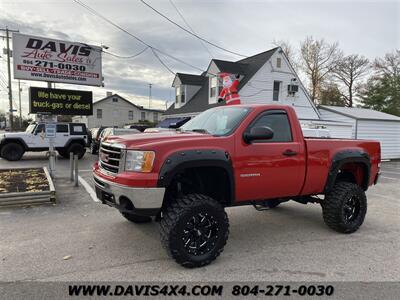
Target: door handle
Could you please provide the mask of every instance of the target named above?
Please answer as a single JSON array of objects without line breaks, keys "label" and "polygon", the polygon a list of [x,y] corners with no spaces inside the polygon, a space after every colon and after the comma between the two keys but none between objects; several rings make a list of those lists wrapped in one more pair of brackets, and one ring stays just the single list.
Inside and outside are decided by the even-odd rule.
[{"label": "door handle", "polygon": [[297,155],[297,152],[294,151],[290,149],[286,149],[288,150],[285,150],[282,154],[286,156],[293,156]]},{"label": "door handle", "polygon": [[64,134],[63,136],[68,137],[68,134]]}]

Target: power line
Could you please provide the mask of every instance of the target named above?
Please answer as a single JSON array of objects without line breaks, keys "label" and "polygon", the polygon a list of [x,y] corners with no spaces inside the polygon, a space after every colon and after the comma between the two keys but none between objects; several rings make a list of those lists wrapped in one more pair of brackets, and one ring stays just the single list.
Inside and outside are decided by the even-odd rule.
[{"label": "power line", "polygon": [[202,41],[206,42],[206,43],[211,45],[219,49],[232,54],[243,57],[248,57],[246,56],[241,54],[227,49],[220,46],[207,40],[196,34],[188,30],[182,26],[172,20],[154,8],[143,0],[140,0],[141,2],[158,14],[167,20],[171,23],[178,27],[189,34],[197,38]]},{"label": "power line", "polygon": [[[173,2],[174,1],[170,0],[169,1],[173,7],[174,7],[176,11],[188,28],[195,34],[197,34],[194,30],[186,20],[183,15],[177,7]],[[202,40],[199,40],[199,41],[203,47],[209,54],[211,58],[213,58],[213,54],[211,52],[206,46]]]},{"label": "power line", "polygon": [[126,56],[124,56],[112,53],[105,50],[101,51],[109,55],[122,59],[131,59],[136,57],[140,55],[146,51],[146,50],[150,48],[147,45],[144,49],[137,53],[132,55]]},{"label": "power line", "polygon": [[[150,48],[160,53],[173,59],[174,60],[191,67],[201,71],[203,72],[205,71],[173,56],[168,54],[161,50],[147,43],[143,40],[130,32],[117,24],[111,20],[99,13],[94,9],[79,0],[72,0],[76,3],[84,8],[90,12],[94,15],[102,19],[108,23],[122,31],[136,40]],[[160,59],[159,57],[156,59]]]},{"label": "power line", "polygon": [[172,20],[154,8],[143,0],[140,0],[141,2],[158,14],[167,20],[171,23],[178,27],[189,34],[219,49],[232,54],[243,57],[248,57],[246,56],[241,54],[227,49],[220,46],[205,39],[198,35],[194,33],[193,33],[177,23]]},{"label": "power line", "polygon": [[151,49],[154,55],[165,68],[171,73],[175,75],[175,72],[174,72],[164,63],[156,52],[152,47]]}]

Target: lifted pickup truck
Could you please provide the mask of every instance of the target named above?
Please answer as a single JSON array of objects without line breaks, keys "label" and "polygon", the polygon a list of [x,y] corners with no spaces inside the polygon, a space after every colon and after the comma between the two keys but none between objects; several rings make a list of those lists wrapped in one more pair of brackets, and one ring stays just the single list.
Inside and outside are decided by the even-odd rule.
[{"label": "lifted pickup truck", "polygon": [[341,139],[304,138],[293,107],[273,105],[234,105],[209,109],[188,122],[176,132],[147,133],[108,138],[102,143],[98,162],[93,167],[94,178],[97,196],[103,203],[117,208],[127,220],[137,223],[151,221],[151,215],[160,221],[161,240],[170,255],[180,264],[186,267],[197,267],[207,265],[221,253],[228,238],[228,218],[224,208],[239,205],[253,205],[259,210],[273,208],[285,201],[292,200],[302,203],[321,203],[324,222],[332,229],[342,233],[351,233],[357,230],[363,222],[367,209],[366,189],[378,180],[380,160],[380,144],[376,141]]}]

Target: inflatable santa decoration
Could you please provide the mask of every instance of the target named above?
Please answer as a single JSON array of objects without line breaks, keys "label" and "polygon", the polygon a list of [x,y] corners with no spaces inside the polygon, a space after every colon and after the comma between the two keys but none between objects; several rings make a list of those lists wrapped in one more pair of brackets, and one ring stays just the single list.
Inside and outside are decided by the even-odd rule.
[{"label": "inflatable santa decoration", "polygon": [[222,78],[223,85],[223,89],[221,91],[219,95],[218,102],[221,102],[225,100],[227,106],[228,105],[234,105],[239,104],[241,103],[237,88],[239,84],[239,80],[240,74],[236,75],[236,79],[232,82],[231,74],[227,73],[220,73],[218,77]]}]

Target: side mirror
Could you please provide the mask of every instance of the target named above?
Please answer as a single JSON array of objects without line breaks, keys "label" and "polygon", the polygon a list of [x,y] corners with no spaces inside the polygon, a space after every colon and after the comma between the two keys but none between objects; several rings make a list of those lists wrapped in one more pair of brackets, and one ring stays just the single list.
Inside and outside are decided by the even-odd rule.
[{"label": "side mirror", "polygon": [[243,138],[246,143],[250,143],[251,141],[258,140],[265,140],[272,139],[274,134],[272,129],[266,126],[258,126],[260,127],[255,127],[251,128],[250,132],[245,132]]}]

